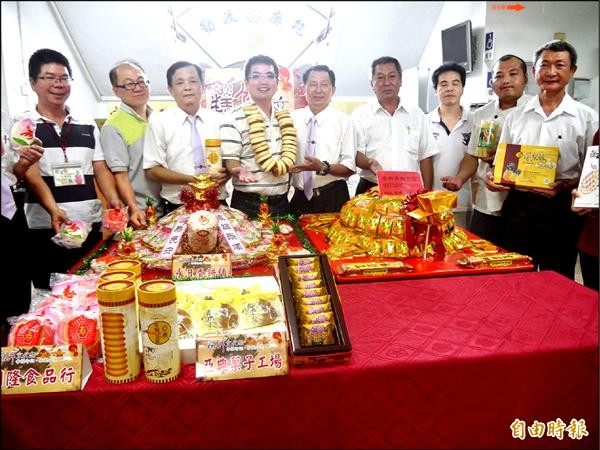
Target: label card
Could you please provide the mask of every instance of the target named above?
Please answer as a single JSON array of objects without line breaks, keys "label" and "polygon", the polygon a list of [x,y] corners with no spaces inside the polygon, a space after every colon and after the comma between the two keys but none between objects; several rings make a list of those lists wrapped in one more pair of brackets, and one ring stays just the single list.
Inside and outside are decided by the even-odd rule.
[{"label": "label card", "polygon": [[90,377],[92,369],[85,345],[80,344],[49,345],[14,347],[2,347],[2,382],[1,395],[77,391],[82,390]]},{"label": "label card", "polygon": [[380,195],[390,195],[413,194],[423,189],[423,183],[421,175],[419,172],[387,171],[381,171],[380,169],[377,173]]},{"label": "label card", "polygon": [[230,253],[220,253],[216,254],[188,255],[174,255],[172,267],[172,281],[183,281],[204,279],[225,278],[230,278],[232,275],[232,267]]}]

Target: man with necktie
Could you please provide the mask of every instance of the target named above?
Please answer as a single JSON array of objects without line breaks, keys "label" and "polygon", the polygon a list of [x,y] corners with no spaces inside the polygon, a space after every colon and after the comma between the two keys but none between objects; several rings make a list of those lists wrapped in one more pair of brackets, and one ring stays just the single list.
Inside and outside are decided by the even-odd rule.
[{"label": "man with necktie", "polygon": [[308,69],[303,76],[303,80],[308,106],[291,113],[298,138],[298,152],[295,165],[290,169],[293,174],[292,183],[295,189],[290,205],[291,212],[298,216],[309,213],[339,212],[343,204],[350,199],[346,179],[355,172],[355,142],[353,126],[350,117],[330,106],[331,99],[335,92],[335,73],[325,65],[316,65]]},{"label": "man with necktie", "polygon": [[[208,171],[203,143],[207,139],[218,138],[221,119],[220,113],[199,107],[204,87],[204,79],[202,69],[198,66],[186,61],[178,61],[169,67],[167,74],[168,90],[175,100],[177,106],[151,115],[144,139],[144,164],[148,177],[162,184],[161,197],[165,215],[181,205],[180,194],[181,188],[194,180],[193,176]],[[225,184],[228,178],[224,166],[218,173],[210,175],[211,179],[219,184],[221,204],[225,202],[227,195]]]}]

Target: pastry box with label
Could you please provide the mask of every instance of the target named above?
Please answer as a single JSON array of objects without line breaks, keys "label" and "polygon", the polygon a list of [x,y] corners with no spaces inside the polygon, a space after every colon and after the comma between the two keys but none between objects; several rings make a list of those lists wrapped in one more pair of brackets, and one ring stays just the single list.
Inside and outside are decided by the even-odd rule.
[{"label": "pastry box with label", "polygon": [[298,365],[312,363],[348,361],[351,355],[351,345],[338,292],[327,256],[323,254],[312,254],[310,255],[300,255],[280,256],[278,262],[279,275],[289,332],[292,363]]}]

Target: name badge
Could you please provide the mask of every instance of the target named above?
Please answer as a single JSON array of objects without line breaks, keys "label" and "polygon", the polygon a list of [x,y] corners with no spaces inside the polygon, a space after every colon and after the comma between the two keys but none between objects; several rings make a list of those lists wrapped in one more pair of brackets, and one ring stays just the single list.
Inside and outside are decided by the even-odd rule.
[{"label": "name badge", "polygon": [[78,185],[84,185],[84,179],[82,163],[79,161],[73,161],[75,162],[56,163],[52,165],[52,171],[55,187]]}]

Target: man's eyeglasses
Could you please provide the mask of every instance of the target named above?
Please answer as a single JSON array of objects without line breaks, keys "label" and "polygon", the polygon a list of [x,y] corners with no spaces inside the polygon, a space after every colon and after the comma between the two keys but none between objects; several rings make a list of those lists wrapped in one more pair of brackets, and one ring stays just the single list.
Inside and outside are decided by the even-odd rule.
[{"label": "man's eyeglasses", "polygon": [[276,73],[270,72],[266,73],[252,73],[248,75],[249,80],[251,80],[255,81],[261,79],[274,80],[277,78],[275,74]]},{"label": "man's eyeglasses", "polygon": [[148,86],[150,82],[149,80],[145,79],[143,80],[139,80],[136,82],[128,82],[122,85],[115,85],[115,87],[120,88],[127,90],[132,91],[138,86],[142,88],[144,88]]},{"label": "man's eyeglasses", "polygon": [[70,76],[64,75],[59,77],[51,76],[38,76],[37,79],[46,81],[51,84],[53,84],[57,82],[57,81],[63,84],[70,84],[73,80]]}]

